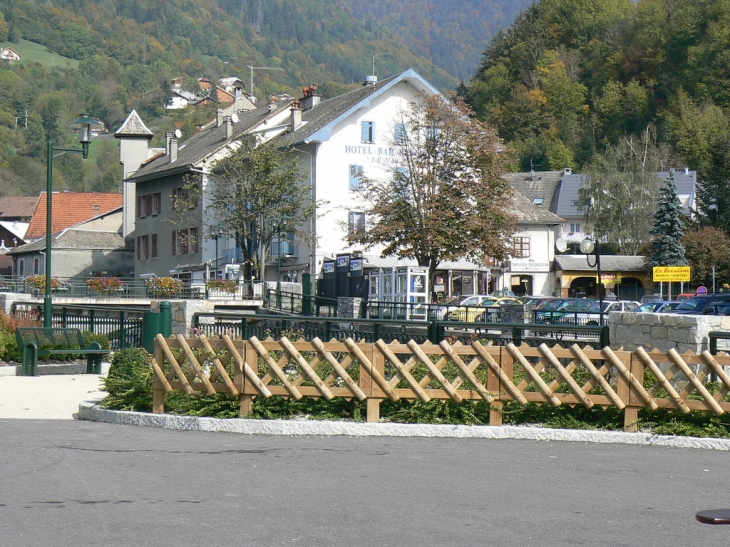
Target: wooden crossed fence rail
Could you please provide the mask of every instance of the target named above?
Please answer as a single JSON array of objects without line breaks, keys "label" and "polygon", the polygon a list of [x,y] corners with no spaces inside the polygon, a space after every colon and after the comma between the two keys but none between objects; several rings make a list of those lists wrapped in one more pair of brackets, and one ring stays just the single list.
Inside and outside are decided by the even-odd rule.
[{"label": "wooden crossed fence rail", "polygon": [[[158,334],[152,362],[155,374],[153,412],[164,413],[165,393],[177,390],[189,393],[225,393],[240,397],[240,416],[251,414],[253,397],[283,396],[298,399],[305,397],[345,397],[367,402],[367,422],[380,420],[380,402],[387,398],[413,400],[449,399],[455,402],[482,400],[490,404],[490,425],[502,425],[502,403],[511,401],[558,405],[614,406],[624,411],[624,428],[629,431],[635,431],[639,408],[671,408],[684,413],[701,410],[722,414],[730,409],[730,377],[723,367],[730,366],[730,356],[723,354],[713,356],[707,350],[700,354],[636,350],[632,351],[570,347],[486,346],[476,342],[470,345],[417,343],[359,343],[352,340],[323,342],[318,339],[306,341],[242,339],[175,336],[167,339]],[[705,383],[711,373],[721,385],[715,394],[709,392]],[[647,370],[653,375],[651,386],[645,386]]]}]

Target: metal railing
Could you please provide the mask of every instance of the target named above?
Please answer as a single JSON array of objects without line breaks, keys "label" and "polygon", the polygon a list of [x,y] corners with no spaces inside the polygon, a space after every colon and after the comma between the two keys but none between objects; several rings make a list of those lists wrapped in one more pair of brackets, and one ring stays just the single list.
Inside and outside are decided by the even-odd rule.
[{"label": "metal railing", "polygon": [[[249,282],[237,283],[233,291],[211,286],[205,281],[184,282],[181,287],[162,287],[138,278],[107,278],[115,280],[107,284],[99,282],[102,278],[95,277],[89,278],[78,277],[76,278],[52,278],[52,292],[55,297],[87,298],[136,299],[222,299],[241,300],[260,299],[264,296],[262,285]],[[17,276],[0,276],[0,292],[11,292],[41,297],[44,293],[44,284],[40,284],[38,276],[21,277]]]},{"label": "metal railing", "polygon": [[225,334],[233,338],[249,339],[252,335],[262,340],[270,337],[277,339],[284,335],[292,339],[304,338],[309,341],[316,337],[325,340],[350,338],[372,342],[379,340],[406,342],[412,339],[421,344],[427,341],[434,343],[447,339],[469,344],[475,340],[487,340],[497,345],[509,343],[535,345],[546,342],[563,346],[574,344],[609,346],[609,331],[607,326],[553,325],[510,323],[482,324],[471,322],[433,321],[405,321],[382,319],[355,319],[312,317],[285,317],[277,315],[239,315],[216,313],[198,313],[193,316],[193,333],[209,336],[221,336]]},{"label": "metal railing", "polygon": [[274,289],[267,289],[264,301],[264,308],[294,315],[299,315],[319,317],[337,317],[338,300],[319,296],[313,296],[284,291],[277,291]]},{"label": "metal railing", "polygon": [[[77,328],[81,330],[105,335],[109,338],[111,350],[117,350],[132,347],[143,347],[143,324],[144,314],[149,309],[94,306],[80,306],[54,307],[52,315],[52,326],[63,328]],[[30,318],[41,320],[42,316],[42,305],[29,308],[27,303],[22,303],[23,308],[13,312]]]},{"label": "metal railing", "polygon": [[560,324],[583,325],[589,325],[593,326],[602,325],[606,325],[608,320],[608,311],[602,314],[594,313],[590,313],[578,311],[544,311],[536,310],[533,316],[534,318],[533,323],[538,324]]}]

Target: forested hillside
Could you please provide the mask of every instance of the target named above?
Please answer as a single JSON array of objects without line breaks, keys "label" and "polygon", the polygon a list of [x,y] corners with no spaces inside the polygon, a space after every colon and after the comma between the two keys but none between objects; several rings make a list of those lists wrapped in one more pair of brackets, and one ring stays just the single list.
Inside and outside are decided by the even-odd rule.
[{"label": "forested hillside", "polygon": [[501,136],[517,150],[521,168],[529,170],[531,162],[542,170],[581,166],[595,154],[627,134],[639,134],[650,125],[656,126],[658,142],[670,146],[676,164],[707,172],[713,141],[730,138],[730,127],[727,122],[730,99],[730,2],[726,0],[694,0],[688,3],[671,0],[544,0],[524,11],[510,27],[496,36],[485,51],[479,69],[469,85],[469,98],[480,117],[496,125]]},{"label": "forested hillside", "polygon": [[[594,182],[616,181],[614,188],[591,183],[594,191],[581,194],[580,203],[589,220],[599,210],[619,218],[629,215],[651,216],[651,207],[634,208],[648,189],[635,182],[629,186],[611,173],[648,173],[686,167],[698,171],[697,213],[690,221],[691,232],[684,238],[695,282],[710,283],[713,269],[725,280],[730,279],[730,76],[730,0],[544,0],[524,11],[510,27],[496,36],[485,51],[480,67],[468,87],[468,97],[480,117],[496,126],[501,137],[516,151],[516,168],[538,171],[571,167],[590,174]],[[615,244],[616,229],[610,221],[594,227],[604,240]],[[630,196],[627,202],[620,203],[618,194]]]},{"label": "forested hillside", "polygon": [[514,0],[510,2],[493,2],[482,0],[428,0],[414,1],[392,0],[372,0],[365,2],[354,0],[337,0],[338,4],[344,7],[358,18],[367,22],[369,29],[377,28],[398,34],[411,49],[427,56],[438,66],[445,68],[449,73],[461,79],[467,80],[472,77],[480,57],[490,38],[500,30],[509,26],[521,11],[531,4],[533,0]]},{"label": "forested hillside", "polygon": [[[499,22],[506,24],[520,2],[479,0],[394,2],[377,0],[366,5],[381,16],[364,12],[361,5],[337,0],[85,0],[0,0],[0,45],[16,48],[23,57],[19,64],[0,64],[0,195],[35,194],[45,186],[45,143],[50,136],[56,146],[72,145],[74,136],[66,125],[84,111],[102,119],[111,130],[117,128],[131,109],[135,107],[158,136],[177,126],[188,136],[198,124],[209,118],[212,110],[165,111],[164,105],[172,77],[184,77],[185,87],[194,92],[199,76],[211,79],[237,75],[249,88],[250,66],[254,66],[254,94],[260,97],[282,93],[297,95],[302,86],[317,83],[323,97],[334,96],[363,81],[377,57],[376,73],[382,78],[412,67],[442,90],[453,89],[478,61],[478,54]],[[58,189],[117,191],[121,175],[113,138],[93,145],[91,162],[71,153],[57,159],[54,183]],[[49,48],[39,55],[39,45]]]}]

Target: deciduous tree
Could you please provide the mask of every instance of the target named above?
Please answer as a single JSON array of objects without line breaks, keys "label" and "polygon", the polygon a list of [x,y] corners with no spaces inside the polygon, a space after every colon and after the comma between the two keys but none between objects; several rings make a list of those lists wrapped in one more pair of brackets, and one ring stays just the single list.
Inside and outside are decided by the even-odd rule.
[{"label": "deciduous tree", "polygon": [[506,243],[514,228],[514,220],[508,211],[512,188],[502,177],[508,154],[492,129],[471,117],[471,111],[459,97],[450,102],[440,95],[418,95],[397,117],[390,140],[394,154],[382,164],[380,173],[362,177],[359,192],[366,206],[365,212],[368,222],[364,229],[350,233],[349,242],[382,249],[382,255],[416,259],[420,266],[428,267],[431,281],[440,262],[444,260],[471,259],[484,265],[490,257],[503,258],[508,252]]},{"label": "deciduous tree", "polygon": [[691,283],[698,285],[712,286],[712,271],[714,266],[716,282],[721,283],[730,281],[730,238],[720,229],[716,227],[704,227],[686,232],[682,241],[688,261],[691,266]]},{"label": "deciduous tree", "polygon": [[595,155],[584,171],[586,178],[579,192],[578,208],[585,215],[587,230],[595,232],[604,240],[616,244],[621,254],[634,255],[649,241],[653,226],[652,217],[656,207],[661,179],[655,173],[660,170],[659,150],[654,141],[652,128],[648,127],[640,138],[625,135],[617,145],[608,148],[605,153]]},{"label": "deciduous tree", "polygon": [[234,152],[217,163],[205,181],[198,175],[189,177],[184,188],[189,199],[177,204],[174,221],[189,213],[190,200],[198,201],[202,195],[206,207],[201,220],[207,237],[213,237],[221,233],[235,235],[245,261],[252,266],[252,272],[258,271],[263,281],[269,246],[279,237],[311,243],[311,231],[309,222],[316,214],[316,203],[312,201],[310,190],[301,171],[299,156],[292,149],[280,149],[271,143],[259,143],[252,137],[243,140]]}]

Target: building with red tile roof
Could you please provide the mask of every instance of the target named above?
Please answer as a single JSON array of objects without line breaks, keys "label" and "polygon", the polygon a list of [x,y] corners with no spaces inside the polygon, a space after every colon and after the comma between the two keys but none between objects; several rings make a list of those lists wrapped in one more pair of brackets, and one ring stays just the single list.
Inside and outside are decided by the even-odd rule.
[{"label": "building with red tile roof", "polygon": [[[53,192],[52,197],[52,233],[57,233],[91,219],[122,208],[123,204],[123,195],[119,193],[93,193]],[[46,192],[42,192],[39,198],[25,237],[26,241],[46,237]]]}]

